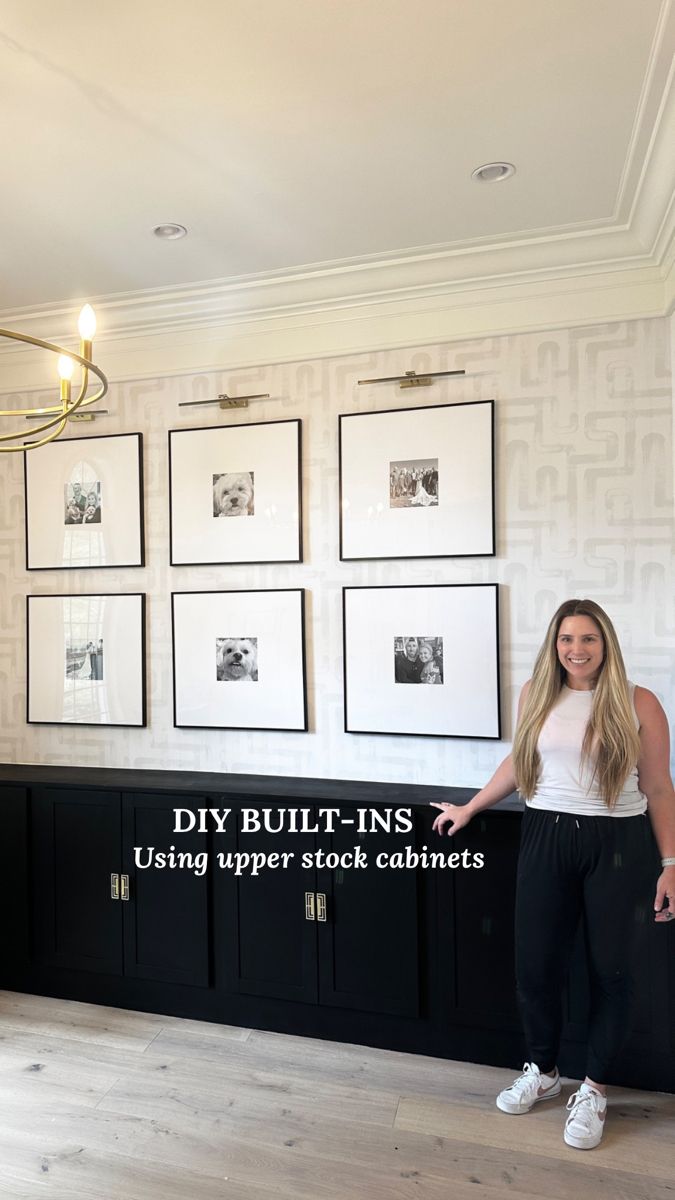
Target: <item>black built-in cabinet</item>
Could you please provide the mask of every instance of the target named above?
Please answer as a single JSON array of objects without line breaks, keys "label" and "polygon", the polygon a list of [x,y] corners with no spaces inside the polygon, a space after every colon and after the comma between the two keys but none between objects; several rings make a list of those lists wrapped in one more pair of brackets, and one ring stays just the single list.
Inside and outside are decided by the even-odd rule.
[{"label": "black built-in cabinet", "polygon": [[[353,827],[337,827],[334,832],[244,833],[239,822],[232,837],[217,836],[218,849],[266,853],[292,851],[294,856],[283,869],[275,869],[257,877],[218,870],[213,873],[220,934],[217,944],[217,959],[224,987],[240,994],[335,1006],[343,1009],[415,1017],[419,1014],[418,876],[415,871],[397,873],[375,867],[376,854],[385,848],[390,851],[415,839],[414,833],[390,832],[355,833]],[[316,863],[316,854],[351,853],[356,844],[367,850],[367,867],[329,869],[324,866],[302,867],[303,854]],[[306,808],[309,827],[321,824],[317,805]],[[354,821],[358,819],[359,806],[354,807]]]},{"label": "black built-in cabinet", "polygon": [[[207,877],[184,871],[134,870],[134,846],[155,846],[167,849],[173,840],[174,809],[181,797],[140,793],[126,795],[113,791],[49,787],[31,790],[31,860],[34,906],[35,960],[43,967],[67,968],[78,971],[205,987],[210,984],[210,911]],[[195,852],[205,849],[206,835],[191,832],[181,835],[181,848]]]},{"label": "black built-in cabinet", "polygon": [[[525,1057],[516,1004],[513,956],[515,873],[521,815],[515,803],[483,814],[451,840],[434,835],[432,799],[466,800],[467,790],[334,781],[24,766],[0,768],[0,800],[3,822],[0,862],[13,916],[1,926],[2,987],[64,997],[514,1067]],[[640,955],[634,1025],[613,1082],[675,1091],[675,930],[655,923],[646,910]],[[588,992],[580,933],[564,1002],[567,1019],[561,1056],[561,1069],[574,1077],[583,1076]],[[485,868],[378,869],[375,856],[407,848],[483,854]],[[307,833],[243,832],[242,808],[305,809]],[[286,869],[264,870],[258,876],[217,869],[214,856],[236,851],[294,853]],[[167,851],[209,854],[209,871],[136,869],[134,847]],[[174,809],[232,808],[225,830],[174,832]],[[360,846],[368,853],[366,868],[346,869],[315,865],[317,852],[342,854]],[[371,808],[392,814],[391,829],[359,833],[359,813]],[[326,833],[317,817],[320,806],[336,806],[347,820]],[[412,810],[412,830],[398,829],[394,814],[400,808]],[[302,868],[303,852],[311,856],[312,867]]]}]

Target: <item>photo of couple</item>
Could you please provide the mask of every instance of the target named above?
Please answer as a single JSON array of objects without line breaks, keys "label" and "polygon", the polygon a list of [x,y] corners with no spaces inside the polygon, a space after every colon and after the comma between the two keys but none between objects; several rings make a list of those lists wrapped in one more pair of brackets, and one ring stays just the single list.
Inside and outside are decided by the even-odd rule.
[{"label": "photo of couple", "polygon": [[394,642],[394,674],[396,683],[443,684],[443,638],[438,636],[418,636],[395,637]]},{"label": "photo of couple", "polygon": [[99,524],[101,520],[101,488],[99,481],[87,484],[86,491],[78,481],[64,486],[64,525],[83,524]]},{"label": "photo of couple", "polygon": [[66,648],[66,678],[70,680],[103,680],[103,639],[99,637],[98,642],[91,640],[85,643],[81,642],[70,642]]}]

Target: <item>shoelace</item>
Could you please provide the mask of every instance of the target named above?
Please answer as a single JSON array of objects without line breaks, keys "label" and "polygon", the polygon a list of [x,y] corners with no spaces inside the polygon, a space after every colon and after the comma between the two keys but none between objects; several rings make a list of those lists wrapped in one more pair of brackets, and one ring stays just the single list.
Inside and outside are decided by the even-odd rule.
[{"label": "shoelace", "polygon": [[[598,1114],[599,1106],[599,1098],[596,1093],[591,1091],[583,1093],[578,1091],[571,1095],[567,1103],[566,1108],[571,1111],[569,1120],[577,1121],[581,1124],[588,1130],[590,1130],[591,1116]],[[589,1107],[584,1107],[588,1103]]]},{"label": "shoelace", "polygon": [[540,1077],[540,1073],[538,1069],[535,1065],[525,1062],[523,1068],[523,1072],[514,1082],[508,1090],[516,1090],[522,1085],[537,1081]]}]

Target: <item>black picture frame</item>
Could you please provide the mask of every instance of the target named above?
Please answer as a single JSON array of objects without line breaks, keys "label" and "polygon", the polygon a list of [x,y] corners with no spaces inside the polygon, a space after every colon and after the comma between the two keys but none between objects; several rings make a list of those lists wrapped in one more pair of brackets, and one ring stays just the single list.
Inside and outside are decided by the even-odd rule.
[{"label": "black picture frame", "polygon": [[[24,504],[26,569],[30,571],[132,568],[145,566],[145,543],[143,435],[139,432],[61,438],[37,449],[24,451]],[[68,494],[73,498],[73,489],[92,486],[98,499],[98,511],[87,521],[86,497],[81,519],[74,519],[69,515]]]},{"label": "black picture frame", "polygon": [[147,723],[146,593],[83,593],[79,594],[34,595],[26,597],[26,658],[27,666],[26,719],[28,724],[100,727],[143,728]]},{"label": "black picture frame", "polygon": [[435,558],[493,557],[496,552],[494,399],[343,414],[339,415],[339,556],[341,561]]},{"label": "black picture frame", "polygon": [[[499,589],[497,584],[433,584],[343,586],[343,642],[344,730],[349,733],[497,740],[501,739],[501,708],[499,678]],[[407,659],[408,642],[418,643],[414,660]],[[413,684],[434,684],[442,686],[409,687]],[[422,644],[426,647],[424,662],[421,655]]]},{"label": "black picture frame", "polygon": [[[309,732],[308,713],[306,647],[306,593],[304,588],[178,591],[171,593],[172,633],[173,705],[175,728],[244,730],[276,732]],[[236,653],[241,655],[239,665],[235,660]]]},{"label": "black picture frame", "polygon": [[[256,565],[266,563],[297,563],[303,560],[302,471],[302,422],[298,417],[288,419],[169,430],[169,532],[170,566],[222,565]],[[240,491],[229,494],[226,481],[240,480]]]}]

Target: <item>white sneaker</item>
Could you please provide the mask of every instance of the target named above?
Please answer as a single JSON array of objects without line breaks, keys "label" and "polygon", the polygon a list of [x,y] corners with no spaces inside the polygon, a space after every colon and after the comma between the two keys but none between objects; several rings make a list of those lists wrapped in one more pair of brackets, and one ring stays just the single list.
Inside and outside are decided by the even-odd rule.
[{"label": "white sneaker", "polygon": [[607,1108],[607,1099],[586,1083],[582,1083],[579,1090],[568,1099],[567,1108],[570,1112],[565,1125],[564,1140],[566,1144],[579,1149],[590,1149],[596,1147],[602,1139]]},{"label": "white sneaker", "polygon": [[555,1075],[543,1075],[536,1064],[525,1062],[522,1073],[510,1087],[500,1092],[496,1100],[497,1107],[502,1111],[509,1114],[518,1115],[528,1112],[537,1102],[557,1096],[561,1093],[560,1079],[556,1069]]}]

